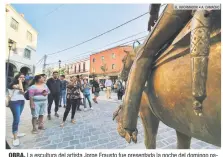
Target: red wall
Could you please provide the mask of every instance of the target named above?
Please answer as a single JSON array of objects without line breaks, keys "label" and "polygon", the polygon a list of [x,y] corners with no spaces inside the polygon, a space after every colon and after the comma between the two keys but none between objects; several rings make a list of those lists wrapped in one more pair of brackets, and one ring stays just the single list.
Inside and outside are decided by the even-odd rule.
[{"label": "red wall", "polygon": [[[133,49],[132,48],[131,46],[121,46],[117,47],[102,51],[98,53],[94,54],[90,56],[90,74],[103,74],[105,73],[101,70],[101,66],[105,65],[102,63],[104,62],[106,64],[107,70],[105,74],[121,72],[119,71],[121,70],[123,65],[122,62],[123,57],[127,54],[123,51],[125,50],[129,51]],[[112,69],[112,64],[115,64],[115,69]],[[116,54],[115,55],[115,58],[112,58],[112,53]],[[104,56],[104,61],[102,61],[102,56]],[[95,72],[93,72],[93,67],[95,70]],[[93,62],[93,59],[95,59],[95,62]]]}]

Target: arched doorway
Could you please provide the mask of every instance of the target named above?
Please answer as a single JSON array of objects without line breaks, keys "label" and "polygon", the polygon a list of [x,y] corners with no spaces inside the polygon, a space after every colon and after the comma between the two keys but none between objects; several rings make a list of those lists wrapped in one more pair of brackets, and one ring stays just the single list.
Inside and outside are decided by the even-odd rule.
[{"label": "arched doorway", "polygon": [[[17,69],[15,65],[11,63],[9,63],[8,75],[7,80],[7,84],[6,85],[10,84],[12,82],[13,78],[15,75],[17,71]],[[8,63],[6,63],[6,77],[7,75],[7,67]]]},{"label": "arched doorway", "polygon": [[20,70],[20,72],[24,74],[24,75],[28,75],[31,71],[31,69],[27,67],[22,67]]},{"label": "arched doorway", "polygon": [[[15,65],[11,63],[9,63],[9,69],[8,76],[10,77],[14,77],[14,76],[17,71],[17,69]],[[6,74],[7,72],[7,67],[8,63],[6,63]]]}]

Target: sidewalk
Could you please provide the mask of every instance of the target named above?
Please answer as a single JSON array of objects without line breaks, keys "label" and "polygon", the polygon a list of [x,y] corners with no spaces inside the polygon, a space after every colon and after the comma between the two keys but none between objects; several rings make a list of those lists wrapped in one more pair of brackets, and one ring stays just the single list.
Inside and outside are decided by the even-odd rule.
[{"label": "sidewalk", "polygon": [[[14,149],[145,149],[144,142],[144,134],[143,129],[140,117],[137,128],[139,132],[138,137],[138,144],[133,143],[129,144],[126,142],[124,138],[120,137],[116,129],[117,125],[115,121],[112,121],[113,112],[117,109],[121,102],[117,100],[117,96],[116,93],[112,93],[112,99],[106,100],[104,92],[100,92],[100,95],[98,100],[99,104],[92,103],[94,110],[90,110],[86,112],[82,111],[77,111],[75,116],[76,124],[72,124],[70,121],[70,113],[68,116],[64,129],[59,126],[62,120],[62,117],[65,109],[60,107],[59,112],[60,117],[58,118],[52,115],[52,120],[50,121],[45,118],[45,125],[47,129],[44,131],[40,131],[40,133],[34,136],[31,132],[32,128],[31,121],[31,115],[29,105],[27,101],[23,112],[21,118],[21,122],[19,128],[20,132],[26,133],[26,136],[20,139],[21,145]],[[162,123],[160,123],[159,129],[157,137],[157,148],[166,149],[176,148],[176,135],[173,129],[168,127]],[[6,138],[10,146],[12,146],[11,130],[12,122],[12,113],[8,107],[6,110]],[[198,140],[194,139],[192,141],[192,148],[197,149],[205,149],[218,148]],[[54,106],[53,104],[52,110],[53,112]],[[83,106],[80,107],[83,109]]]}]

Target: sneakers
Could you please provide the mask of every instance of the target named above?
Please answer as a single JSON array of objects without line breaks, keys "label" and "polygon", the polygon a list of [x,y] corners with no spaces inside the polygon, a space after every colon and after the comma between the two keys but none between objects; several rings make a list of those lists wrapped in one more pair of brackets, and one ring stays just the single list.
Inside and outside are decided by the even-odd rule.
[{"label": "sneakers", "polygon": [[84,111],[87,111],[87,108],[84,108]]},{"label": "sneakers", "polygon": [[38,126],[38,129],[41,130],[45,130],[47,129],[43,126]]},{"label": "sneakers", "polygon": [[89,109],[93,110],[93,107],[92,107]]},{"label": "sneakers", "polygon": [[37,129],[33,129],[32,132],[32,134],[38,134],[38,130]]},{"label": "sneakers", "polygon": [[65,108],[66,108],[65,104],[64,107]]},{"label": "sneakers", "polygon": [[54,116],[59,117],[59,114],[57,113],[54,114],[56,115]]},{"label": "sneakers", "polygon": [[[26,136],[26,134],[24,133],[18,133],[17,136],[18,137],[20,138]],[[13,139],[14,138],[13,134],[11,138]]]},{"label": "sneakers", "polygon": [[77,122],[73,119],[72,118],[71,123],[75,124]]},{"label": "sneakers", "polygon": [[24,133],[19,133],[18,132],[17,137],[23,137],[27,135]]},{"label": "sneakers", "polygon": [[15,146],[15,147],[20,145],[20,142],[18,138],[17,139],[13,139],[13,143],[12,141],[13,146]]},{"label": "sneakers", "polygon": [[93,98],[92,100],[96,103],[96,100]]},{"label": "sneakers", "polygon": [[51,120],[51,115],[49,115],[47,116],[48,120]]},{"label": "sneakers", "polygon": [[64,127],[64,123],[63,121],[60,125],[60,127]]},{"label": "sneakers", "polygon": [[81,109],[77,109],[77,111],[81,111]]}]

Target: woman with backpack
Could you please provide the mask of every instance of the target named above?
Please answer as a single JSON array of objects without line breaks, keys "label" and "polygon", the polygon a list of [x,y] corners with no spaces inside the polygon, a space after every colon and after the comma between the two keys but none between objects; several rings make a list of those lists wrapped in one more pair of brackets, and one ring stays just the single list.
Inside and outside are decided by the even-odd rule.
[{"label": "woman with backpack", "polygon": [[[44,124],[43,121],[46,110],[47,102],[47,97],[50,92],[46,84],[45,85],[45,80],[43,76],[41,75],[36,75],[33,80],[34,82],[34,84],[30,87],[29,88],[29,93],[30,105],[32,116],[32,122],[33,128],[32,132],[33,134],[37,134],[38,132],[38,129],[43,130],[45,130]],[[37,130],[36,124],[37,126],[37,118],[38,120],[38,128]]]},{"label": "woman with backpack", "polygon": [[93,110],[93,109],[90,98],[90,93],[91,87],[86,78],[84,80],[84,84],[83,84],[81,89],[83,93],[84,97],[84,110],[85,112],[87,107],[86,106],[86,99],[87,99],[91,110]]},{"label": "woman with backpack", "polygon": [[122,100],[122,97],[124,93],[124,86],[123,86],[121,81],[119,80],[117,83],[117,92],[118,100]]},{"label": "woman with backpack", "polygon": [[94,98],[92,100],[96,103],[98,103],[97,98],[99,95],[100,89],[99,82],[97,77],[96,76],[93,80],[92,85],[92,93],[94,94]]}]

